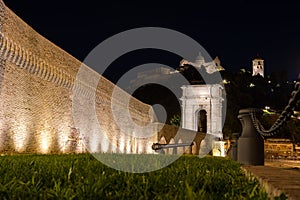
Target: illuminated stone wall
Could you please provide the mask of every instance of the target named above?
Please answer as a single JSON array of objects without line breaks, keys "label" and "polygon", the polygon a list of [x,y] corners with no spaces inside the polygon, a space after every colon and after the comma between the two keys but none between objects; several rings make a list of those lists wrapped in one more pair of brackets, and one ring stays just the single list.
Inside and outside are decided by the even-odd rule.
[{"label": "illuminated stone wall", "polygon": [[[66,152],[66,146],[70,138],[77,139],[89,134],[77,129],[72,115],[73,91],[80,91],[82,95],[88,97],[90,93],[94,91],[87,83],[75,84],[76,75],[82,63],[40,35],[8,9],[1,0],[0,1],[0,107],[0,153],[59,153]],[[111,97],[114,86],[111,82],[102,77],[96,89],[95,109],[102,128],[107,134],[109,142],[103,142],[102,137],[87,138],[87,146],[94,151],[140,153],[144,153],[150,151],[148,147],[152,140],[140,138],[136,138],[132,135],[121,134],[121,130],[115,122],[113,118],[110,105],[112,101],[120,101]],[[130,98],[129,110],[133,119],[137,124],[144,125],[151,121],[155,118],[151,107],[131,97]],[[80,143],[76,143],[76,147],[72,151],[80,152],[84,151]],[[83,119],[83,123],[90,123],[89,115]],[[120,139],[119,135],[126,135]],[[153,141],[157,138],[153,135]]]}]

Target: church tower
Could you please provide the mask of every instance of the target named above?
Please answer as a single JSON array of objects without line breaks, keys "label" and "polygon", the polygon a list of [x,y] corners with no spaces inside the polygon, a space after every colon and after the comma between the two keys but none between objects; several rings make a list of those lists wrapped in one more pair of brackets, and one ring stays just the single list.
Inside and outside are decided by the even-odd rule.
[{"label": "church tower", "polygon": [[252,60],[252,68],[253,72],[252,75],[254,76],[260,74],[263,78],[264,76],[264,60],[258,56]]}]

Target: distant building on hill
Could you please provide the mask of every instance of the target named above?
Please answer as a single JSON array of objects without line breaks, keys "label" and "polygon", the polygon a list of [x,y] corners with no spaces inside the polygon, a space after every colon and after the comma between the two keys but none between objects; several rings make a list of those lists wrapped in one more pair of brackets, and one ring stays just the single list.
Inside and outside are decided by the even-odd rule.
[{"label": "distant building on hill", "polygon": [[181,60],[180,65],[179,67],[183,67],[185,65],[189,65],[193,66],[197,69],[199,69],[203,67],[207,73],[211,74],[218,71],[222,71],[225,70],[221,65],[220,59],[219,59],[217,55],[213,61],[209,62],[206,62],[204,57],[202,55],[200,51],[197,57],[194,62],[189,61],[185,60],[186,59]]},{"label": "distant building on hill", "polygon": [[252,60],[252,73],[253,71],[252,75],[254,76],[259,74],[260,75],[263,77],[264,77],[264,61],[261,57],[257,55],[257,57]]}]

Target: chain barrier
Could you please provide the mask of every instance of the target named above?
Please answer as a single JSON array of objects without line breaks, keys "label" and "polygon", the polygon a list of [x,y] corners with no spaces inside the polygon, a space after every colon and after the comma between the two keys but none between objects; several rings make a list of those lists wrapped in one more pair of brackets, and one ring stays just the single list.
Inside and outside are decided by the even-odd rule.
[{"label": "chain barrier", "polygon": [[257,118],[255,112],[253,112],[250,114],[254,126],[258,133],[260,133],[262,136],[267,137],[275,135],[281,129],[285,123],[289,120],[293,113],[295,108],[300,101],[300,75],[299,73],[298,79],[295,85],[293,92],[291,93],[291,97],[288,103],[288,104],[277,119],[273,125],[267,130],[266,130]]}]

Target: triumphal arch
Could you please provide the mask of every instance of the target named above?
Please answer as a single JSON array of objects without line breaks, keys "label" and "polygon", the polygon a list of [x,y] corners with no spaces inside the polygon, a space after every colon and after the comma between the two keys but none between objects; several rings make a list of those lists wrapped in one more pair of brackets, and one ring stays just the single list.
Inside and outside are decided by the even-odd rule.
[{"label": "triumphal arch", "polygon": [[222,104],[223,100],[222,95],[223,87],[219,84],[212,84],[210,85],[186,85],[182,86],[183,94],[180,100],[182,101],[182,114],[181,118],[182,128],[202,132],[213,135],[220,138],[223,138],[222,129],[223,120],[222,113]]}]

